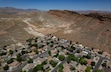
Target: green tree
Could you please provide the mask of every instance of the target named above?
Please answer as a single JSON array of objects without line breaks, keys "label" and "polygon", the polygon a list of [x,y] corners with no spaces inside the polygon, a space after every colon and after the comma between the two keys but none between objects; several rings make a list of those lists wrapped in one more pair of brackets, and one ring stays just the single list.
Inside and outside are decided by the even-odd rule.
[{"label": "green tree", "polygon": [[78,48],[77,53],[80,53],[82,51],[79,49]]},{"label": "green tree", "polygon": [[3,68],[4,70],[8,70],[9,68],[8,64],[7,66],[6,64]]},{"label": "green tree", "polygon": [[22,56],[23,55],[27,53],[27,52],[23,50],[24,51],[21,51]]},{"label": "green tree", "polygon": [[13,50],[9,50],[9,54],[13,55],[11,54],[13,54]]},{"label": "green tree", "polygon": [[39,53],[37,49],[33,51],[36,53],[37,55]]},{"label": "green tree", "polygon": [[51,51],[48,51],[48,53],[51,57]]},{"label": "green tree", "polygon": [[13,62],[14,61],[12,57],[11,59],[7,61],[7,64],[9,64]]},{"label": "green tree", "polygon": [[106,62],[105,62],[101,65],[104,67],[106,67]]},{"label": "green tree", "polygon": [[91,71],[91,67],[89,66],[88,65],[85,71],[86,72],[90,72]]},{"label": "green tree", "polygon": [[57,54],[53,56],[57,58],[59,54],[60,53],[55,53]]},{"label": "green tree", "polygon": [[70,69],[72,70],[76,70],[74,69],[76,68],[71,66]]},{"label": "green tree", "polygon": [[1,63],[0,61],[0,65],[1,67]]},{"label": "green tree", "polygon": [[58,72],[63,72],[63,65],[60,64],[58,67]]},{"label": "green tree", "polygon": [[18,54],[16,59],[19,63],[20,62],[24,59],[22,59],[21,55]]},{"label": "green tree", "polygon": [[64,55],[59,55],[59,60],[62,61],[66,58],[65,57]]},{"label": "green tree", "polygon": [[47,61],[43,61],[42,64],[42,65],[46,65],[47,63]]},{"label": "green tree", "polygon": [[33,59],[29,58],[28,63],[33,63]]},{"label": "green tree", "polygon": [[40,70],[43,70],[43,65],[41,64],[39,64],[33,68],[32,72],[36,72]]},{"label": "green tree", "polygon": [[83,65],[83,64],[86,65],[87,64],[86,60],[84,60],[83,56],[81,59],[80,57],[79,63]]},{"label": "green tree", "polygon": [[34,67],[32,71],[33,72],[37,72],[37,67]]},{"label": "green tree", "polygon": [[88,55],[87,53],[86,58],[91,59],[91,55],[89,53]]},{"label": "green tree", "polygon": [[71,59],[69,57],[67,60],[67,63],[70,63],[71,61]]},{"label": "green tree", "polygon": [[50,60],[49,62],[54,68],[57,64],[58,63],[52,60]]},{"label": "green tree", "polygon": [[93,62],[95,61],[91,62],[91,66],[95,66],[95,62]]},{"label": "green tree", "polygon": [[102,54],[104,52],[102,51],[98,51],[98,54]]},{"label": "green tree", "polygon": [[69,54],[67,61],[68,64],[69,62],[70,64],[71,60],[78,62],[79,61],[78,57],[74,56],[73,54]]},{"label": "green tree", "polygon": [[38,46],[36,42],[35,43],[30,46],[33,46],[37,48],[38,48]]},{"label": "green tree", "polygon": [[77,49],[73,46],[70,47],[74,50]]},{"label": "green tree", "polygon": [[6,55],[8,53],[6,52],[2,52],[1,54],[0,52],[0,56]]},{"label": "green tree", "polygon": [[77,63],[79,61],[78,57],[74,56],[73,56],[72,60],[76,61]]},{"label": "green tree", "polygon": [[37,70],[37,71],[42,70],[43,70],[43,66],[44,65],[40,64],[36,66]]},{"label": "green tree", "polygon": [[29,38],[31,39],[28,39],[25,41],[31,43],[33,39],[34,38]]}]

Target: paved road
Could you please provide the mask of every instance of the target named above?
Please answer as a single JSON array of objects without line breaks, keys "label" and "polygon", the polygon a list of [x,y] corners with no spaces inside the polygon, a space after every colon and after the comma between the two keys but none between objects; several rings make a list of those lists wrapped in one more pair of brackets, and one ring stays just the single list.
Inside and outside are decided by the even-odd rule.
[{"label": "paved road", "polygon": [[103,60],[106,59],[110,61],[111,61],[110,59],[103,57],[100,55],[96,54],[96,56],[98,56],[100,58],[96,65],[95,64],[95,69],[94,67],[93,72],[95,72],[95,70],[97,70],[100,66]]},{"label": "paved road", "polygon": [[[55,49],[53,48],[49,49],[50,50],[43,52],[45,53],[39,54],[31,59],[33,59],[33,60],[39,57],[46,55],[48,52],[49,51]],[[12,72],[20,72],[20,70],[28,63],[26,62],[22,64],[14,71]]]},{"label": "paved road", "polygon": [[[15,71],[12,72],[20,72],[20,70],[28,63],[26,62],[24,63],[18,67],[17,68]],[[48,51],[45,52],[41,54],[39,54],[33,58],[32,57],[33,60],[37,58],[46,54],[47,52]]]},{"label": "paved road", "polygon": [[57,72],[58,68],[58,67],[60,64],[63,65],[67,59],[69,57],[66,57],[59,65],[55,65],[57,66],[50,72]]},{"label": "paved road", "polygon": [[[68,58],[67,56],[59,65],[55,65],[57,66],[50,72],[57,72],[58,68],[58,67],[61,63],[62,66],[67,60]],[[75,54],[77,50],[77,49],[73,52],[68,52],[71,54]]]},{"label": "paved road", "polygon": [[95,69],[94,67],[93,72],[95,72],[95,70],[97,70],[100,66],[102,62],[104,59],[105,58],[101,57],[100,58],[96,65],[95,64]]},{"label": "paved road", "polygon": [[[96,69],[98,69],[104,59],[110,60],[111,62],[111,60],[96,54],[96,56],[99,56],[100,58],[95,67],[93,70],[93,72],[95,72]],[[14,71],[0,71],[1,72],[20,72],[20,71],[27,63],[27,61],[21,64],[21,65],[14,69],[12,70]],[[48,49],[50,50],[43,52],[45,53],[39,54],[33,58],[32,57],[33,60],[41,56],[45,57],[44,56],[48,53],[48,51],[55,49],[53,48]],[[58,66],[58,65],[51,71],[52,72],[57,72]],[[59,64],[64,64],[68,57],[67,57]],[[77,49],[73,52],[68,52],[71,54],[75,54],[77,50]]]},{"label": "paved road", "polygon": [[98,54],[94,54],[100,58],[96,65],[95,64],[95,69],[94,67],[93,72],[95,72],[95,70],[97,70],[100,66],[103,60],[106,59],[110,61],[111,61],[111,59],[105,58],[107,57],[102,57],[102,56]]},{"label": "paved road", "polygon": [[[27,61],[25,61],[25,62],[21,64],[21,65],[16,68],[13,69],[13,71],[0,71],[1,72],[20,72],[20,71],[27,63]],[[32,57],[33,60],[39,57],[44,56],[49,52],[47,51],[53,50],[55,48],[50,48],[50,49],[40,54],[39,54],[33,58]]]}]

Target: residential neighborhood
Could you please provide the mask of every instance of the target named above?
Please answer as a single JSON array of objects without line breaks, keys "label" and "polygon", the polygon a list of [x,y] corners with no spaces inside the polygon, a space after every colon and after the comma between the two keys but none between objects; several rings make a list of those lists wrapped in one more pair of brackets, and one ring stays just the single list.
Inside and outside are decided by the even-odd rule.
[{"label": "residential neighborhood", "polygon": [[111,61],[110,57],[111,57],[109,53],[105,52],[95,48],[91,48],[84,46],[80,43],[76,42],[77,43],[71,43],[73,42],[65,39],[60,39],[55,36],[49,34],[43,37],[29,38],[31,39],[26,40],[26,42],[23,47],[19,48],[16,48],[16,47],[12,45],[0,47],[0,72],[111,72]]}]

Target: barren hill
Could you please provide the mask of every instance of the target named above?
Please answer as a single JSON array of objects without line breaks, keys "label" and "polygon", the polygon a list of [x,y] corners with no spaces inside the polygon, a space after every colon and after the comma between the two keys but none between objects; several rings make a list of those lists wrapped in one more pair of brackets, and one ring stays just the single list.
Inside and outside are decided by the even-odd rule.
[{"label": "barren hill", "polygon": [[[111,46],[111,19],[110,15],[102,15],[93,13],[91,14],[85,15],[79,14],[75,12],[65,11],[57,11],[59,10],[56,11],[52,10],[48,12],[50,14],[56,17],[63,19],[70,20],[70,22],[73,24],[69,24],[71,25],[67,28],[69,29],[65,29],[60,31],[56,33],[53,34],[58,35],[61,37],[62,36],[66,38],[74,41],[75,42],[79,42],[84,44],[88,46],[97,48],[108,51],[110,52]],[[66,32],[68,33],[64,33],[64,31]]]},{"label": "barren hill", "polygon": [[[56,35],[56,36],[61,38],[65,38],[74,42],[78,42],[90,47],[98,48],[109,52],[111,53],[111,19],[110,15],[100,15],[90,14],[88,15],[80,14],[76,12],[65,10],[64,11],[58,10],[51,10],[47,12],[33,11],[29,11],[23,10],[19,12],[9,12],[8,11],[9,15],[4,14],[3,11],[0,11],[0,46],[4,45],[13,44],[17,44],[15,45],[25,42],[26,39],[33,37],[39,36],[43,36],[46,34],[51,34]],[[102,17],[102,21],[101,19]]]}]

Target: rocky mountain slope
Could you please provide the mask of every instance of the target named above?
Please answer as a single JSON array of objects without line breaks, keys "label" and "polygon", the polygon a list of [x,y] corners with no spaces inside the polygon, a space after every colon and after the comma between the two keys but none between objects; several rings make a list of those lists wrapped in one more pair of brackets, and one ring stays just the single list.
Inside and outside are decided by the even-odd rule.
[{"label": "rocky mountain slope", "polygon": [[26,11],[22,10],[24,11],[17,12],[7,15],[2,12],[4,11],[0,11],[0,46],[11,44],[19,45],[23,43],[27,39],[33,37],[39,36],[43,36],[46,34],[52,34],[58,37],[63,38],[70,40],[71,40],[74,42],[78,42],[90,47],[98,48],[106,51],[111,53],[111,17],[110,15],[86,14],[88,15],[80,14],[76,12],[65,10],[64,11],[58,10],[51,10],[47,12],[33,11]]}]

